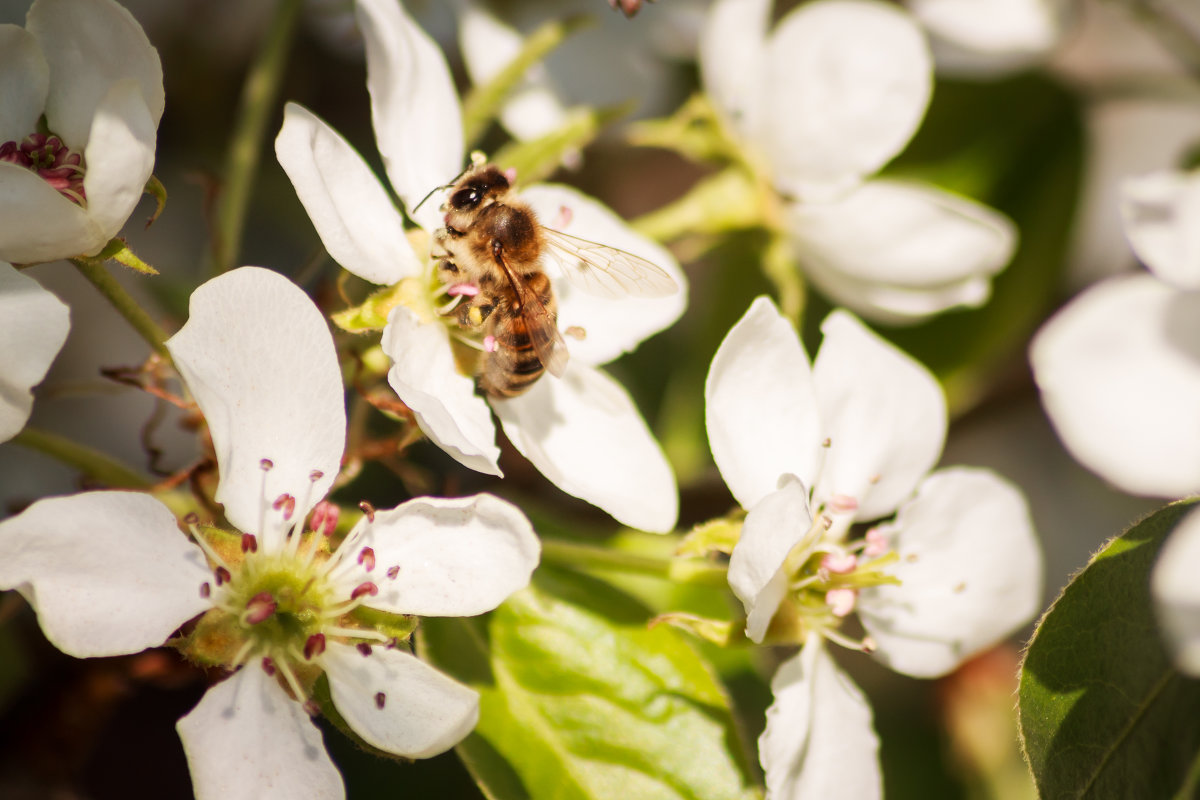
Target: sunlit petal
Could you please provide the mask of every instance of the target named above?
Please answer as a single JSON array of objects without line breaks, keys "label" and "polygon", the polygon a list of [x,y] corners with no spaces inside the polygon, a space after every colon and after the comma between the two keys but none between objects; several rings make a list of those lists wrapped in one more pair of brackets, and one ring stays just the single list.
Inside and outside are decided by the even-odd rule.
[{"label": "sunlit petal", "polygon": [[40,500],[20,514],[0,523],[0,589],[18,589],[36,610],[43,633],[60,650],[78,658],[135,653],[162,644],[182,624],[211,606],[201,595],[200,585],[213,579],[202,553],[179,529],[174,515],[158,501],[144,494],[116,491],[87,493]]},{"label": "sunlit petal", "polygon": [[674,527],[678,511],[678,494],[673,473],[658,444],[625,389],[605,373],[572,360],[562,378],[543,376],[524,395],[508,400],[492,400],[492,405],[513,445],[561,490],[594,504],[628,526],[651,532],[668,532]]},{"label": "sunlit petal", "polygon": [[33,399],[31,388],[42,380],[66,339],[70,324],[68,307],[34,280],[0,261],[0,441],[7,441],[23,427],[30,414]]},{"label": "sunlit petal", "polygon": [[1026,501],[1018,489],[990,471],[960,467],[938,470],[922,482],[915,497],[900,508],[895,521],[878,529],[893,542],[900,559],[888,570],[901,585],[883,585],[862,591],[858,608],[864,627],[877,644],[876,657],[896,671],[917,677],[935,677],[951,671],[966,659],[997,642],[1031,620],[1042,603],[1042,560]]},{"label": "sunlit petal", "polygon": [[322,657],[334,704],[351,728],[368,743],[383,750],[410,758],[427,758],[448,750],[464,738],[474,727],[479,715],[479,695],[403,650],[375,647],[367,657],[348,645],[334,644]]},{"label": "sunlit petal", "polygon": [[1200,677],[1200,581],[1196,581],[1196,570],[1200,560],[1200,512],[1192,511],[1178,525],[1166,541],[1155,564],[1151,578],[1151,589],[1160,626],[1178,667],[1188,675]]},{"label": "sunlit petal", "polygon": [[345,795],[340,774],[326,752],[321,735],[299,703],[289,698],[277,681],[254,662],[209,690],[196,707],[175,726],[183,743],[197,800],[258,800],[262,798],[312,798],[316,800],[341,800]]},{"label": "sunlit petal", "polygon": [[447,331],[440,323],[424,323],[409,309],[398,305],[391,313],[380,344],[393,363],[387,379],[401,400],[413,413],[421,429],[431,440],[463,465],[486,474],[501,475],[498,465],[499,449],[495,443],[495,430],[487,404],[476,393],[474,380],[460,373],[455,362]]},{"label": "sunlit petal", "polygon": [[[220,480],[216,496],[230,522],[243,531],[259,533],[261,508],[286,492],[297,499],[296,514],[303,514],[324,497],[339,470],[345,442],[346,423],[344,391],[333,341],[323,316],[304,292],[282,275],[256,267],[242,267],[208,281],[191,294],[189,321],[166,344],[208,424],[217,457]],[[262,460],[267,458],[274,464],[264,479]]]},{"label": "sunlit petal", "polygon": [[1121,211],[1126,234],[1136,254],[1159,278],[1181,289],[1200,289],[1200,173],[1158,172],[1125,181],[1122,185]]},{"label": "sunlit petal", "polygon": [[797,334],[768,298],[760,296],[725,338],[712,361],[705,387],[707,437],[715,460],[727,485],[742,507],[749,509],[776,489],[781,474],[792,473],[808,486],[815,480],[822,456],[822,426],[808,357]]}]

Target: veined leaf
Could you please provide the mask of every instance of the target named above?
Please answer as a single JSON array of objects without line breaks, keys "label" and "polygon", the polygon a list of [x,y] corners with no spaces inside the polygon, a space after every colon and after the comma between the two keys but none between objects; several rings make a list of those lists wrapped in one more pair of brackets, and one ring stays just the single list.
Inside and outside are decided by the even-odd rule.
[{"label": "veined leaf", "polygon": [[1025,753],[1042,798],[1142,798],[1193,797],[1180,789],[1200,761],[1200,682],[1185,677],[1172,666],[1155,619],[1150,596],[1150,573],[1164,540],[1190,507],[1177,502],[1154,513],[1105,545],[1070,583],[1039,624],[1024,659],[1019,688],[1019,719]]},{"label": "veined leaf", "polygon": [[423,655],[481,692],[481,720],[476,730],[458,749],[488,797],[597,800],[608,798],[655,800],[745,798],[756,794],[749,784],[727,697],[710,669],[686,638],[665,626],[647,629],[648,611],[604,583],[582,575],[557,573],[542,567],[531,587],[513,596],[485,624],[462,620],[429,620],[421,630]]}]

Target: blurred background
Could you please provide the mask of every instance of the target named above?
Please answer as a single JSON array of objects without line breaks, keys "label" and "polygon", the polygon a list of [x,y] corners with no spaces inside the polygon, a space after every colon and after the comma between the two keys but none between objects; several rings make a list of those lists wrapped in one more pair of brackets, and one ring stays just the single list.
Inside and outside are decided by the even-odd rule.
[{"label": "blurred background", "polygon": [[[880,330],[945,379],[954,417],[942,463],[988,466],[1024,489],[1046,554],[1046,603],[1102,543],[1161,502],[1119,494],[1076,464],[1062,448],[1039,404],[1025,355],[1030,335],[1052,311],[1090,281],[1138,266],[1119,230],[1115,186],[1122,177],[1189,162],[1200,142],[1200,103],[1187,67],[1132,0],[1045,1],[1055,22],[1041,48],[963,59],[961,46],[932,31],[940,68],[931,108],[914,141],[886,171],[923,177],[997,207],[1017,222],[1022,240],[1013,263],[995,280],[993,301],[979,310],[953,311],[920,326]],[[91,662],[69,659],[44,641],[27,606],[12,592],[0,599],[0,798],[190,797],[190,780],[173,724],[197,702],[210,679],[165,650]],[[243,80],[276,11],[271,0],[127,0],[162,57],[168,106],[159,129],[156,173],[170,193],[165,212],[151,228],[142,227],[153,206],[146,198],[124,230],[132,248],[163,274],[152,280],[126,273],[121,280],[172,331],[186,319],[187,296],[210,273],[210,221]],[[706,170],[674,154],[628,144],[626,122],[668,115],[697,90],[696,40],[707,4],[696,0],[659,0],[628,20],[600,0],[514,0],[490,5],[498,17],[525,31],[551,18],[585,13],[595,22],[567,40],[544,68],[565,106],[629,104],[624,114],[554,178],[599,198],[632,220],[682,195]],[[1013,712],[1019,638],[938,681],[908,680],[853,654],[836,654],[872,701],[880,734],[887,793],[892,798],[1032,797],[1017,748]],[[610,368],[633,394],[676,468],[682,494],[680,530],[726,512],[734,504],[710,460],[703,425],[703,381],[718,343],[756,295],[772,290],[757,266],[761,237],[750,231],[718,240],[683,239],[673,246],[691,281],[689,308],[680,322]],[[257,174],[239,263],[267,266],[297,279],[328,311],[337,310],[337,265],[329,260],[271,149],[284,99],[301,102],[335,126],[377,168],[361,48],[348,1],[307,1]],[[195,438],[172,407],[102,376],[101,370],[140,365],[146,346],[74,270],[62,263],[37,265],[29,273],[71,306],[72,334],[39,390],[30,425],[70,437],[160,476],[183,469],[199,458]],[[533,518],[603,540],[617,525],[594,508],[563,495],[507,447],[502,482],[467,473],[431,445],[422,442],[396,470],[373,463],[338,496],[347,502],[397,503],[413,493],[488,491],[513,499]],[[336,732],[327,731],[327,745],[344,772],[350,797],[389,794],[482,797],[452,753],[414,765],[388,762],[360,752]],[[80,489],[75,471],[11,442],[0,446],[0,514],[13,514],[38,498]],[[717,654],[748,744],[758,736],[769,699],[770,654]],[[443,46],[461,87],[468,85],[453,3],[409,0],[408,9]],[[699,598],[633,583],[627,587],[649,602],[724,603],[724,598]],[[809,294],[803,324],[811,353],[828,304],[814,291]],[[0,23],[23,24],[28,1],[0,0]],[[506,141],[498,126],[488,133],[485,150]]]}]

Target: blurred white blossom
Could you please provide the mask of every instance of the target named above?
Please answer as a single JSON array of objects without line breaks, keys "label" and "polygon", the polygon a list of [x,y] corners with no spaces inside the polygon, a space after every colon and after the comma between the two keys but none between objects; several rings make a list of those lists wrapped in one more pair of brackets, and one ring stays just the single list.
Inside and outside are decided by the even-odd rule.
[{"label": "blurred white blossom", "polygon": [[97,253],[122,227],[134,209],[153,170],[157,126],[165,105],[159,56],[132,15],[112,0],[36,0],[28,11],[26,27],[0,25],[0,219],[0,259],[15,263],[29,263]]},{"label": "blurred white blossom", "polygon": [[780,195],[780,226],[788,232],[806,275],[834,301],[873,319],[894,323],[914,321],[956,306],[979,306],[989,298],[991,277],[1010,261],[1017,236],[1013,223],[993,209],[926,184],[872,176],[903,149],[924,117],[932,89],[932,60],[922,31],[907,12],[876,0],[818,0],[791,11],[768,31],[771,0],[716,0],[700,44],[703,84],[728,126],[749,152],[749,158]]},{"label": "blurred white blossom", "polygon": [[[706,416],[711,450],[722,475],[747,515],[729,564],[729,584],[746,609],[746,635],[755,642],[804,644],[801,653],[780,667],[772,684],[775,697],[759,747],[770,797],[871,797],[881,792],[870,710],[862,696],[824,651],[825,640],[863,649],[899,673],[936,678],[1011,633],[1034,616],[1041,597],[1042,561],[1023,495],[1009,483],[988,470],[953,467],[930,472],[942,450],[947,424],[945,404],[937,382],[925,368],[878,337],[847,312],[835,311],[822,323],[823,344],[811,365],[796,332],[767,298],[759,298],[728,334],[713,360],[706,386]],[[868,637],[856,643],[840,632],[842,620],[856,610]],[[850,526],[891,517],[860,535]]]},{"label": "blurred white blossom", "polygon": [[1157,172],[1124,182],[1120,211],[1129,244],[1152,273],[1127,274],[1103,280],[1081,293],[1041,327],[1030,347],[1030,360],[1045,410],[1066,447],[1079,462],[1124,491],[1135,494],[1174,498],[1200,492],[1200,339],[1200,173]]},{"label": "blurred white blossom", "polygon": [[[408,284],[405,303],[391,310],[381,344],[393,362],[389,381],[427,436],[466,467],[500,475],[491,411],[495,412],[512,444],[558,487],[599,507],[627,525],[650,531],[670,531],[677,517],[677,489],[671,468],[625,389],[599,368],[677,320],[687,300],[683,291],[666,298],[603,298],[574,290],[551,271],[560,328],[586,330],[585,340],[567,336],[571,359],[563,378],[545,377],[517,398],[501,400],[478,396],[473,377],[459,372],[451,347],[453,318],[438,314],[439,296],[426,236],[415,250],[387,191],[358,154],[339,134],[305,108],[289,103],[275,151],[331,256],[347,270],[378,285]],[[358,20],[365,37],[374,129],[390,182],[411,217],[429,234],[442,225],[438,196],[426,197],[459,175],[464,159],[460,104],[442,53],[394,0],[358,0]],[[565,186],[534,186],[521,193],[543,221],[564,232],[638,254],[665,269],[680,287],[685,284],[678,264],[665,249],[638,235],[601,204]]]},{"label": "blurred white blossom", "polygon": [[0,261],[0,442],[11,440],[24,426],[32,410],[32,387],[41,382],[66,339],[70,324],[68,307],[34,280],[18,271],[9,264]]},{"label": "blurred white blossom", "polygon": [[[161,645],[183,624],[202,614],[183,648],[192,659],[237,671],[210,691],[178,725],[198,797],[259,796],[341,798],[344,793],[339,775],[309,718],[313,682],[325,673],[333,702],[346,724],[374,747],[411,758],[432,756],[453,746],[475,726],[478,695],[424,664],[395,641],[412,631],[411,615],[469,616],[490,610],[528,582],[541,548],[528,522],[514,506],[487,495],[451,500],[424,498],[366,515],[334,548],[337,508],[320,502],[338,473],[345,440],[344,392],[332,339],[320,312],[291,281],[265,269],[240,268],[211,281],[192,294],[190,321],[166,344],[209,425],[221,475],[216,495],[233,530],[189,522],[193,542],[181,533],[174,513],[150,495],[105,490],[42,500],[0,525],[0,588],[17,588],[37,611],[43,632],[59,649],[78,658],[126,654]],[[355,617],[359,605],[375,612],[370,618]]]}]

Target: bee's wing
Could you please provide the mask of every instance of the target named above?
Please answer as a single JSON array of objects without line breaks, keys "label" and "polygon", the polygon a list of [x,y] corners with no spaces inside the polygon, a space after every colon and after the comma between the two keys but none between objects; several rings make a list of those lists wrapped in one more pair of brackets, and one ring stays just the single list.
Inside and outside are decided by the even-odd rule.
[{"label": "bee's wing", "polygon": [[497,251],[495,258],[504,271],[517,296],[521,309],[521,316],[536,355],[546,370],[556,377],[561,377],[565,370],[569,355],[566,343],[558,330],[556,319],[543,304],[535,291],[508,266],[501,253]]},{"label": "bee's wing", "polygon": [[613,298],[630,296],[652,298],[671,295],[679,290],[677,283],[667,272],[648,260],[625,251],[569,235],[552,229],[542,228],[550,258],[558,264],[563,274],[574,284],[591,294],[603,297]]}]

